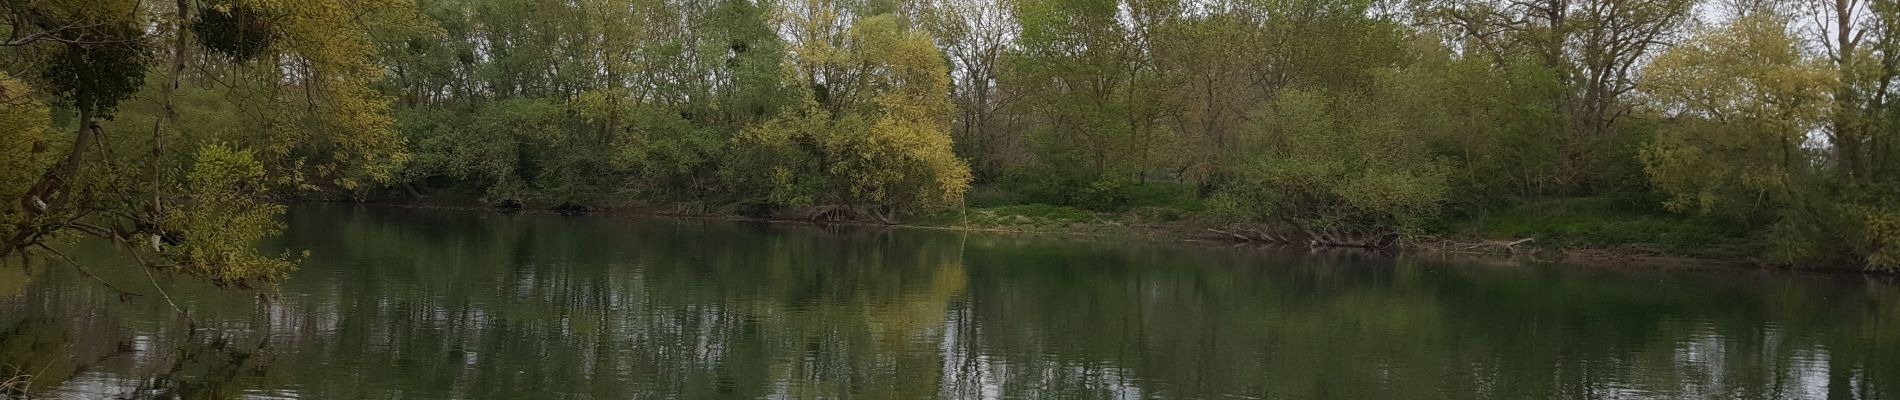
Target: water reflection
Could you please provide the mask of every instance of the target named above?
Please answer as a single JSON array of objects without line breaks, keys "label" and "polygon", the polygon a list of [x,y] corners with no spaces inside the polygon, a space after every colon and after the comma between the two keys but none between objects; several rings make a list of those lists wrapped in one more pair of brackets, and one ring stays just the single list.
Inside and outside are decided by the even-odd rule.
[{"label": "water reflection", "polygon": [[[294,209],[284,245],[316,254],[273,299],[214,289],[186,280],[160,282],[206,328],[192,333],[166,304],[149,296],[127,302],[57,266],[4,267],[0,286],[0,375],[33,374],[32,393],[47,397],[220,398],[1499,398],[1880,398],[1900,394],[1900,288],[1859,278],[1512,266],[1425,258],[1390,258],[1343,252],[1272,251],[906,230],[844,229],[689,220],[639,220],[322,206]],[[127,267],[94,268],[122,287],[150,289],[145,277]],[[89,249],[89,264],[123,263],[107,249]]]}]

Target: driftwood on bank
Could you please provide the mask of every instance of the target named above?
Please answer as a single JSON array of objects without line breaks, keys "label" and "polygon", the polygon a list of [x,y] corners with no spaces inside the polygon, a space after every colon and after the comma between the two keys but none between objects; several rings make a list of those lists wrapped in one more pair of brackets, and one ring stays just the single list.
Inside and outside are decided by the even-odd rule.
[{"label": "driftwood on bank", "polygon": [[1535,238],[1525,238],[1513,240],[1487,240],[1465,241],[1433,238],[1435,239],[1419,242],[1420,247],[1443,251],[1474,253],[1507,254],[1523,254],[1532,252],[1536,249],[1526,245],[1535,242]]},{"label": "driftwood on bank", "polygon": [[881,205],[860,206],[846,205],[821,205],[793,210],[789,219],[793,219],[824,223],[851,222],[871,222],[889,225],[897,223],[895,210]]},{"label": "driftwood on bank", "polygon": [[1392,248],[1398,246],[1400,237],[1397,233],[1376,230],[1334,229],[1277,229],[1260,226],[1234,226],[1224,230],[1209,228],[1209,232],[1220,234],[1240,242],[1299,245],[1314,247],[1338,247],[1380,249]]},{"label": "driftwood on bank", "polygon": [[1313,247],[1331,247],[1381,249],[1397,248],[1401,246],[1451,252],[1502,254],[1535,254],[1536,248],[1530,245],[1535,242],[1535,238],[1526,238],[1511,240],[1474,240],[1466,241],[1429,237],[1415,237],[1402,243],[1400,234],[1384,230],[1276,228],[1264,225],[1235,225],[1218,229],[1209,227],[1206,231],[1240,242],[1293,245]]}]

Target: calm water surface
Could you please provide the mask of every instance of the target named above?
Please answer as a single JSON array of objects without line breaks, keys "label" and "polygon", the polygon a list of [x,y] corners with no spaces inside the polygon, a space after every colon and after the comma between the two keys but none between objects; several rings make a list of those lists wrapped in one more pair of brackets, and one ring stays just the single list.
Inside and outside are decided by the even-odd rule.
[{"label": "calm water surface", "polygon": [[[1392,258],[1358,254],[930,231],[747,224],[718,221],[573,217],[306,205],[292,210],[282,247],[313,253],[274,299],[159,276],[175,300],[192,311],[202,328],[195,335],[156,295],[124,300],[62,266],[0,267],[0,368],[32,370],[34,396],[61,398],[145,397],[354,399],[727,398],[1087,398],[1463,399],[1628,398],[1900,398],[1900,286],[1860,276],[1809,276],[1743,271],[1619,270],[1420,257]],[[81,244],[76,256],[122,287],[150,294],[153,285],[106,247]]]}]

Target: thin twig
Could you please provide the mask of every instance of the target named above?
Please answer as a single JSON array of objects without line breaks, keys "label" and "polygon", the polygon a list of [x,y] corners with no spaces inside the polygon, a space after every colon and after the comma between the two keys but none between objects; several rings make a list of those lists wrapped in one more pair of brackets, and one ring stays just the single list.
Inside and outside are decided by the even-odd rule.
[{"label": "thin twig", "polygon": [[103,25],[101,24],[90,24],[81,26],[71,25],[59,27],[54,29],[44,30],[22,37],[17,37],[4,43],[0,43],[0,47],[15,47],[28,45],[40,40],[46,40],[72,44],[100,44],[117,42],[119,41],[105,42],[87,42],[63,38],[58,37],[54,35],[69,29],[85,29]]},{"label": "thin twig", "polygon": [[151,268],[142,266],[141,268],[154,288],[169,305],[183,318],[188,322],[189,326],[194,328],[198,325],[197,321],[178,305],[173,300],[159,285],[151,273]]},{"label": "thin twig", "polygon": [[85,268],[81,265],[64,254],[42,243],[35,243],[33,244],[45,250],[67,262],[84,275],[118,292],[123,296],[144,296],[143,294],[135,293],[122,289],[103,279]]},{"label": "thin twig", "polygon": [[152,286],[171,307],[182,317],[187,321],[193,331],[198,324],[196,320],[178,305],[174,301],[169,295],[156,281],[150,270],[158,266],[147,261],[139,255],[137,245],[126,242],[123,238],[116,237],[113,239],[126,247],[127,253],[131,255],[140,265],[140,269],[144,272]]}]

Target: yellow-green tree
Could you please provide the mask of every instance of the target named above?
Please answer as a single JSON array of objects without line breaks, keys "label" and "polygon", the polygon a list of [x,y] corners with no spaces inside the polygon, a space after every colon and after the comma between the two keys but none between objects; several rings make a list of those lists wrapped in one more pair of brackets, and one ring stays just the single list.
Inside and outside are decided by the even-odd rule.
[{"label": "yellow-green tree", "polygon": [[871,207],[888,220],[888,212],[958,206],[971,178],[968,166],[951,151],[950,124],[953,108],[948,95],[949,75],[945,61],[927,34],[904,26],[895,15],[863,16],[844,28],[844,9],[826,1],[808,1],[785,12],[786,23],[794,27],[795,38],[785,70],[785,82],[803,93],[802,103],[782,112],[780,117],[742,131],[735,141],[740,179],[764,186],[763,192],[771,202],[782,205],[838,205]]},{"label": "yellow-green tree", "polygon": [[267,31],[276,38],[259,60],[274,73],[262,73],[304,92],[302,97],[273,97],[270,106],[304,110],[300,113],[279,116],[294,123],[268,125],[260,144],[263,156],[281,166],[275,173],[288,174],[314,187],[359,190],[374,184],[387,183],[409,157],[390,113],[390,97],[373,89],[371,85],[383,76],[383,67],[373,55],[376,51],[374,34],[391,35],[411,30],[429,30],[431,26],[417,14],[412,1],[396,0],[206,0],[207,12],[223,9],[253,9],[256,15],[271,16]]},{"label": "yellow-green tree", "polygon": [[[173,2],[32,0],[0,3],[0,30],[13,34],[0,48],[6,67],[23,72],[21,79],[0,78],[0,116],[7,122],[0,135],[9,169],[0,180],[6,197],[4,237],[0,237],[0,256],[59,255],[48,242],[70,236],[92,236],[122,244],[146,267],[203,277],[220,284],[269,285],[295,267],[291,258],[255,255],[254,242],[277,232],[275,218],[283,209],[266,202],[273,189],[333,188],[349,191],[386,181],[407,156],[394,130],[387,97],[371,87],[384,70],[375,60],[373,33],[428,28],[404,19],[415,15],[413,3],[401,0],[178,0]],[[72,115],[57,127],[45,120],[48,115]]]},{"label": "yellow-green tree", "polygon": [[1828,90],[1838,78],[1832,70],[1802,56],[1797,39],[1789,34],[1785,17],[1764,12],[1746,16],[1729,24],[1696,34],[1692,39],[1660,55],[1646,72],[1642,88],[1673,121],[1673,127],[1660,131],[1654,141],[1643,150],[1642,157],[1652,184],[1669,197],[1666,206],[1675,211],[1706,213],[1746,213],[1779,207],[1793,201],[1812,165],[1808,137],[1832,111]]},{"label": "yellow-green tree", "polygon": [[1297,89],[1287,91],[1255,112],[1253,125],[1241,131],[1245,157],[1236,160],[1234,181],[1217,201],[1223,213],[1242,221],[1257,221],[1291,225],[1320,243],[1332,245],[1381,246],[1393,244],[1397,236],[1413,232],[1428,219],[1437,215],[1448,193],[1448,167],[1430,154],[1422,138],[1410,136],[1387,104],[1375,100],[1374,94]]},{"label": "yellow-green tree", "polygon": [[1660,55],[1646,72],[1643,89],[1672,120],[1641,153],[1650,182],[1669,199],[1665,205],[1674,211],[1716,216],[1766,226],[1759,232],[1773,261],[1780,263],[1852,263],[1878,269],[1900,268],[1900,211],[1889,190],[1861,185],[1852,174],[1830,173],[1847,161],[1834,156],[1843,144],[1815,138],[1840,138],[1817,133],[1838,121],[1842,98],[1834,92],[1843,75],[1837,66],[1803,56],[1802,43],[1791,35],[1786,17],[1768,11],[1748,13],[1732,22],[1697,34],[1690,40]]},{"label": "yellow-green tree", "polygon": [[53,152],[47,149],[53,138],[49,110],[25,83],[0,72],[0,155],[6,155],[0,158],[0,199],[13,200],[10,204],[0,205],[0,238],[13,238],[32,215],[28,211],[39,206],[25,195],[53,162]]}]

